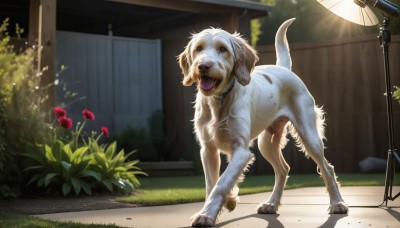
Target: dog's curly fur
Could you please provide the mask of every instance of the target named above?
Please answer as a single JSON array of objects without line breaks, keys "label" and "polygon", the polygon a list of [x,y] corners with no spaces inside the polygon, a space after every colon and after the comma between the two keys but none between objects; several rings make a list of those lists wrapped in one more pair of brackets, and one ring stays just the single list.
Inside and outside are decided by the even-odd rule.
[{"label": "dog's curly fur", "polygon": [[[260,204],[257,209],[257,213],[276,213],[280,204],[282,194],[290,167],[286,162],[281,151],[287,142],[286,133],[291,133],[301,151],[314,160],[327,187],[330,199],[330,213],[348,213],[348,208],[341,197],[333,166],[328,163],[324,157],[324,121],[322,109],[316,106],[313,98],[300,78],[291,71],[291,60],[286,35],[287,29],[294,19],[290,19],[282,24],[276,35],[275,42],[277,54],[277,65],[265,65],[254,67],[258,59],[257,53],[238,33],[232,34],[220,29],[210,28],[193,35],[185,50],[179,55],[178,60],[184,76],[183,85],[189,86],[196,82],[198,91],[195,104],[194,128],[201,148],[201,155],[206,184],[206,201],[201,211],[192,217],[192,226],[213,226],[223,206],[230,211],[234,209],[238,201],[238,183],[244,179],[244,172],[254,159],[253,154],[249,151],[249,146],[254,139],[258,138],[258,146],[262,155],[273,167],[275,174],[275,185],[271,197],[265,202]],[[224,173],[220,176],[220,153],[226,153],[229,163]]]}]

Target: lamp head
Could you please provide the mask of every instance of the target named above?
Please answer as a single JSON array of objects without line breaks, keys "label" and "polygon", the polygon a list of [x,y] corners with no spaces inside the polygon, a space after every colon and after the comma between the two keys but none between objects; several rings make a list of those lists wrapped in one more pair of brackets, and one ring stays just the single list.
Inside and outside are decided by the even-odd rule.
[{"label": "lamp head", "polygon": [[346,20],[360,25],[367,26],[373,26],[379,23],[378,19],[372,11],[367,5],[366,0],[316,0],[321,4],[333,13],[341,17]]},{"label": "lamp head", "polygon": [[388,16],[395,17],[399,16],[400,14],[400,7],[388,1],[384,0],[354,0],[355,3],[361,7],[363,7],[363,8],[367,5],[374,7],[380,10]]},{"label": "lamp head", "polygon": [[379,22],[375,14],[371,11],[370,7],[376,8],[383,12],[385,16],[385,19],[389,19],[391,17],[396,17],[400,15],[400,7],[386,0],[316,0],[321,4],[335,14],[345,19],[354,23],[366,26],[372,26],[378,24]]}]

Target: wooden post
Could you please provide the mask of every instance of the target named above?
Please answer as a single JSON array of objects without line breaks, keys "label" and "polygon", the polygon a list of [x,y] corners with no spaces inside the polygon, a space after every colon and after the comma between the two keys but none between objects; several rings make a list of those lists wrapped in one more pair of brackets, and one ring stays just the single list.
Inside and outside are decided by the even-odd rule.
[{"label": "wooden post", "polygon": [[48,99],[44,107],[45,111],[48,112],[55,104],[55,88],[53,84],[55,79],[55,51],[56,45],[55,41],[56,25],[56,0],[30,0],[29,30],[29,44],[32,48],[34,44],[38,49],[35,64],[36,72],[42,72],[41,86],[48,87]]},{"label": "wooden post", "polygon": [[225,30],[231,33],[233,33],[238,30],[239,24],[239,22],[238,15],[234,14],[230,14],[226,17],[224,25]]}]

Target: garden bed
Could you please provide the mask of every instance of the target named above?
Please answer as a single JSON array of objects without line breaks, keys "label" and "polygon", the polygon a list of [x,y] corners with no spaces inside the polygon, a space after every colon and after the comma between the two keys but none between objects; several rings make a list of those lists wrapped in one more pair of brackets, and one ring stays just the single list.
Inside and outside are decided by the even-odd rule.
[{"label": "garden bed", "polygon": [[194,170],[194,163],[191,161],[165,161],[161,162],[141,162],[137,164],[138,167],[142,169],[142,171],[146,172],[149,176],[153,177],[170,176],[182,176],[193,175],[195,174]]},{"label": "garden bed", "polygon": [[0,200],[0,211],[12,213],[25,214],[30,215],[41,214],[56,213],[78,211],[100,210],[104,209],[127,208],[137,207],[135,204],[124,203],[118,202],[114,199],[121,197],[117,195],[105,194],[104,195],[88,196],[83,195],[78,197],[74,196],[67,197],[59,196],[43,196],[31,198],[22,198],[7,200]]}]

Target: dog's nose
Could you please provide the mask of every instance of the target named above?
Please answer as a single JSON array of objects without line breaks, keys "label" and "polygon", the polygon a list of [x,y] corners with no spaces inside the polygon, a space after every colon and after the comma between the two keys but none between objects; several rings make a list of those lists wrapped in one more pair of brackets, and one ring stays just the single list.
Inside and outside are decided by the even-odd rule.
[{"label": "dog's nose", "polygon": [[203,62],[199,64],[198,67],[199,71],[205,73],[203,72],[207,72],[211,67],[213,65],[209,62]]}]

